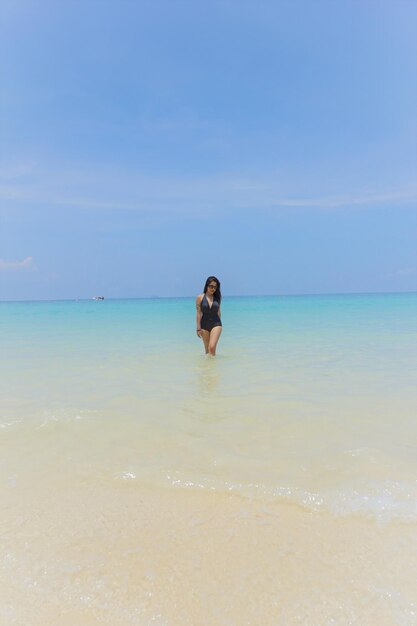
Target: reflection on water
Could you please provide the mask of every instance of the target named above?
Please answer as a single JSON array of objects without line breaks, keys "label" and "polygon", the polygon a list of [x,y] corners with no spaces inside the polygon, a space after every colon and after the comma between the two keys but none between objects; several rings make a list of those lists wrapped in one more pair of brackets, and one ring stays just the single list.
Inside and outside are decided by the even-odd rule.
[{"label": "reflection on water", "polygon": [[196,384],[199,391],[199,396],[203,398],[214,396],[219,387],[219,369],[218,362],[220,357],[212,357],[209,355],[205,355],[196,362],[195,374],[196,376]]}]

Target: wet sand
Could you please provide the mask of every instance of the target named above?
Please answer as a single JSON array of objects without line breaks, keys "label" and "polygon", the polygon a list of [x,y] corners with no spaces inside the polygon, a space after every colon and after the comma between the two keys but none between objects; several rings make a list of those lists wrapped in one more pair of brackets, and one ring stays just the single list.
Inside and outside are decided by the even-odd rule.
[{"label": "wet sand", "polygon": [[411,625],[417,623],[416,595],[417,529],[415,523],[395,522],[380,524],[361,516],[334,517],[325,512],[313,512],[292,504],[251,500],[238,495],[181,489],[162,489],[127,481],[123,486],[104,484],[71,484],[64,490],[52,482],[32,489],[30,483],[16,493],[12,488],[2,494],[1,528],[2,558],[0,589],[0,623],[5,626],[65,626],[107,624],[114,626],[254,626],[352,624],[372,626]]}]

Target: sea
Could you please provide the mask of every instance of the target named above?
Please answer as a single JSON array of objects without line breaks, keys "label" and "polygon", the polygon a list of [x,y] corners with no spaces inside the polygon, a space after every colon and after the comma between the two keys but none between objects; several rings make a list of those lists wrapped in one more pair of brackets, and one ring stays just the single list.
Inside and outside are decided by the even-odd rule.
[{"label": "sea", "polygon": [[[416,556],[417,492],[417,297],[415,293],[294,296],[224,297],[222,303],[223,329],[215,357],[206,354],[195,330],[195,298],[122,299],[15,302],[0,302],[0,455],[3,558],[0,562],[0,582],[4,581],[0,624],[73,624],[232,626],[278,624],[417,624],[416,604],[408,585],[415,579],[411,558]],[[315,572],[314,594],[302,566],[289,572],[293,586],[304,589],[303,600],[294,601],[292,586],[279,598],[272,581],[291,557],[283,526],[297,545],[296,524],[309,538],[298,558]],[[222,554],[244,544],[248,561],[238,564],[237,552],[231,552],[219,571],[231,575],[213,588]],[[167,543],[168,561],[180,564],[170,579],[159,548],[171,533],[184,539]],[[253,581],[241,580],[240,600],[232,594],[232,581],[245,567]],[[325,571],[341,576],[338,591],[329,596]],[[314,546],[326,544],[325,534],[331,535],[332,554],[309,554]],[[361,584],[359,570],[374,559],[376,564]],[[259,601],[249,602],[245,589],[253,589],[257,579]],[[280,540],[281,560],[267,553]],[[240,520],[230,545],[230,519]],[[108,547],[106,577],[103,573],[104,545]],[[369,541],[368,562],[364,551],[363,530]],[[353,545],[335,557],[340,542]],[[202,533],[195,524],[196,510],[202,519]],[[376,560],[389,548],[381,567]],[[388,580],[376,580],[384,568]],[[192,552],[185,546],[196,540]]]}]

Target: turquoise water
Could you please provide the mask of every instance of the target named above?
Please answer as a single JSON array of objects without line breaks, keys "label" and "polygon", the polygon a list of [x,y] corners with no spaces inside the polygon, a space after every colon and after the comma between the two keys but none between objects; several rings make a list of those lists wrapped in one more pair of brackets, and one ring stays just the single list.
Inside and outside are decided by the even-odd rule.
[{"label": "turquoise water", "polygon": [[[35,482],[53,474],[57,480],[121,481],[143,481],[180,488],[231,491],[266,500],[281,498],[312,509],[325,509],[336,515],[359,513],[379,518],[398,517],[405,520],[417,518],[417,423],[416,416],[417,296],[413,294],[365,295],[224,298],[222,305],[223,332],[215,359],[204,356],[202,342],[196,337],[194,298],[0,303],[1,379],[0,426],[3,466],[8,483],[17,486],[30,475]],[[57,471],[59,459],[66,459],[65,476]]]}]

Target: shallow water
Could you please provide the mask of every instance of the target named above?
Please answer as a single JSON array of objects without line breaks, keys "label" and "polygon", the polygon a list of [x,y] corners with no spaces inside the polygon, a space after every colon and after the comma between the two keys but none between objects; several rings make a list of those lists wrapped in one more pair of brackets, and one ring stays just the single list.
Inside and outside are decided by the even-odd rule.
[{"label": "shallow water", "polygon": [[[268,525],[271,511],[279,520],[287,506],[297,506],[297,523],[309,541],[325,543],[320,528],[336,533],[362,522],[357,541],[369,523],[380,533],[372,550],[383,557],[388,578],[399,568],[405,576],[416,544],[404,534],[404,526],[417,523],[417,429],[415,393],[417,342],[417,298],[415,294],[301,297],[225,298],[222,305],[223,332],[215,359],[204,356],[202,342],[195,337],[194,299],[0,303],[1,363],[0,435],[3,517],[7,526],[7,559],[1,572],[22,581],[28,571],[39,590],[46,583],[38,562],[49,541],[58,541],[58,550],[68,551],[73,539],[64,515],[51,518],[46,506],[51,496],[60,511],[76,509],[85,489],[90,495],[82,526],[84,535],[93,532],[95,520],[107,543],[119,538],[121,521],[116,512],[100,517],[108,495],[146,525],[171,494],[181,494],[182,502],[193,511],[189,517],[162,515],[154,522],[161,532],[193,533],[191,520],[207,498],[216,497],[224,533],[244,506],[257,523],[255,536],[266,552],[259,563],[259,585],[267,566],[267,538],[258,522]],[[117,604],[107,610],[124,624],[177,623],[172,614],[151,622],[158,612],[135,614],[133,599],[124,623]],[[375,623],[412,623],[413,613],[404,584],[392,601],[395,620]],[[43,527],[50,538],[18,558],[19,546],[30,541],[30,523],[35,514],[38,534]],[[360,623],[360,610],[350,594],[352,621],[330,621],[331,613],[319,611],[311,623]],[[72,589],[68,606],[80,611],[64,565],[54,564],[56,580]],[[244,623],[264,623],[274,604],[265,603],[265,610]],[[11,606],[5,623],[26,623]],[[219,617],[207,619],[207,624],[235,623],[245,610],[224,622]],[[348,550],[330,568],[333,574],[350,559]],[[152,504],[137,512],[134,504],[154,493]],[[402,553],[397,544],[397,563],[386,557],[403,536]],[[218,536],[209,516],[202,515],[210,536]],[[94,576],[94,566],[81,562],[78,567]],[[296,613],[287,612],[286,623],[296,623]],[[136,536],[125,530],[132,551]],[[95,612],[91,623],[108,623]],[[16,604],[26,586],[16,586]],[[180,576],[186,586],[188,564]],[[323,576],[320,603],[326,599]],[[228,552],[226,540],[217,554]],[[349,600],[345,598],[345,618],[349,611]],[[114,559],[115,577],[121,563]],[[241,539],[249,530],[240,527]]]},{"label": "shallow water", "polygon": [[19,446],[22,452],[9,460],[17,475],[30,470],[33,459],[42,451],[44,471],[53,471],[54,459],[47,456],[51,447],[72,458],[77,472],[105,480],[138,478],[157,484],[237,492],[266,499],[282,498],[338,514],[360,511],[376,517],[396,516],[417,519],[415,444],[417,440],[415,393],[417,342],[417,297],[409,294],[399,295],[224,299],[223,308],[224,330],[216,360],[202,355],[202,344],[194,335],[194,313],[192,300],[136,300],[95,302],[3,303],[0,310],[3,336],[1,430],[9,452]]}]

